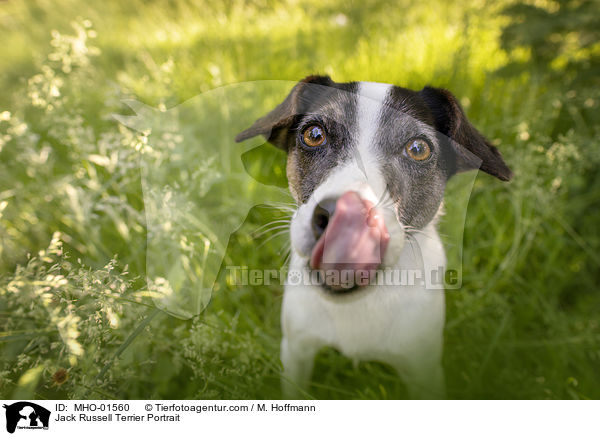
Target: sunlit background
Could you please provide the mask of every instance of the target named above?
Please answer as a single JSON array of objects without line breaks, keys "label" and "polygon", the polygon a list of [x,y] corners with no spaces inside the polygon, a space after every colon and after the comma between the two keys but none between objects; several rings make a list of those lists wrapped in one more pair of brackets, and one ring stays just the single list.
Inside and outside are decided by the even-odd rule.
[{"label": "sunlit background", "polygon": [[[143,154],[161,162],[169,159],[169,151],[196,128],[193,119],[151,142],[146,134],[117,122],[112,115],[132,113],[122,100],[132,98],[163,111],[217,87],[255,80],[296,80],[313,73],[330,74],[335,81],[364,80],[392,83],[417,90],[427,84],[449,88],[461,101],[470,119],[501,151],[516,177],[504,184],[482,173],[477,176],[469,203],[463,245],[463,288],[448,292],[444,363],[449,398],[600,398],[600,139],[600,1],[586,1],[403,1],[230,1],[220,2],[175,0],[88,2],[80,0],[0,1],[0,365],[0,398],[129,398],[279,398],[280,286],[234,286],[222,266],[210,302],[202,313],[184,321],[157,308],[146,280],[147,226],[140,160]],[[214,241],[202,234],[195,241],[176,241],[193,258],[221,243],[229,264],[261,268],[280,267],[285,257],[287,238],[280,227],[288,210],[256,206],[230,240]],[[353,363],[329,348],[319,354],[309,394],[314,398],[403,399],[406,390],[391,368],[376,362]],[[266,145],[248,156],[244,166],[257,180],[285,187],[285,156]],[[200,176],[222,181],[219,189],[246,198],[255,194],[252,187],[220,174],[204,174]],[[270,108],[281,95],[257,104]]]}]

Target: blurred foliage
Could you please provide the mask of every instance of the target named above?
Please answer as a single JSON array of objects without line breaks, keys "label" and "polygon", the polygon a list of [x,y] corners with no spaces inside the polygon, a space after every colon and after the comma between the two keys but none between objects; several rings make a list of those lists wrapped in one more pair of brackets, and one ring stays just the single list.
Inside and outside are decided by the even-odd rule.
[{"label": "blurred foliage", "polygon": [[503,29],[501,40],[503,48],[508,50],[527,49],[529,56],[529,60],[516,63],[525,70],[538,69],[552,73],[563,80],[572,80],[574,85],[598,85],[600,81],[598,74],[600,63],[600,2],[596,0],[556,0],[537,4],[517,3],[509,6],[502,12],[511,18],[511,23]]},{"label": "blurred foliage", "polygon": [[[134,98],[162,110],[225,84],[264,79],[296,80],[310,73],[328,73],[336,80],[368,80],[393,83],[416,89],[428,83],[449,88],[459,97],[473,123],[501,149],[516,177],[507,185],[478,174],[468,208],[463,251],[463,289],[447,293],[447,321],[444,363],[450,398],[600,398],[599,251],[600,159],[597,16],[593,2],[471,2],[464,4],[432,0],[427,2],[255,1],[198,2],[169,0],[91,3],[78,0],[7,1],[0,4],[1,67],[0,80],[0,398],[278,398],[281,286],[233,286],[222,267],[209,305],[203,313],[186,322],[157,310],[145,281],[147,226],[140,168],[142,153],[167,162],[177,131],[154,140],[115,121],[112,113],[128,114],[122,99]],[[311,395],[318,398],[402,398],[406,392],[391,369],[372,361],[356,366],[331,349],[318,355]],[[279,209],[254,207],[226,247],[227,264],[276,269],[284,262],[286,235],[276,233],[290,212],[285,206]],[[243,166],[261,182],[283,186],[284,157],[266,145],[243,156]],[[252,189],[230,180],[218,189],[250,197]],[[282,95],[268,95],[255,109],[268,109]],[[193,118],[181,126],[182,132],[195,132]]]},{"label": "blurred foliage", "polygon": [[501,38],[502,47],[514,55],[512,61],[499,69],[499,73],[510,77],[519,74],[526,74],[530,79],[548,84],[552,83],[558,89],[562,89],[576,108],[563,106],[553,132],[554,136],[572,129],[587,128],[587,125],[597,125],[600,119],[593,95],[600,85],[600,6],[600,2],[596,0],[558,0],[552,1],[531,3],[516,3],[506,7],[502,13],[510,18],[510,24],[504,27]]}]

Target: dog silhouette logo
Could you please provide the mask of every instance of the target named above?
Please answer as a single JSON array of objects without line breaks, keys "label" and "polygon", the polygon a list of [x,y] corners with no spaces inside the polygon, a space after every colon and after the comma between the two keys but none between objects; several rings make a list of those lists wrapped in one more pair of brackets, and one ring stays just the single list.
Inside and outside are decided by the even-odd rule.
[{"label": "dog silhouette logo", "polygon": [[14,433],[17,428],[22,429],[48,429],[50,416],[51,412],[43,407],[31,402],[22,401],[7,405],[2,405],[6,410],[6,428],[9,433]]}]

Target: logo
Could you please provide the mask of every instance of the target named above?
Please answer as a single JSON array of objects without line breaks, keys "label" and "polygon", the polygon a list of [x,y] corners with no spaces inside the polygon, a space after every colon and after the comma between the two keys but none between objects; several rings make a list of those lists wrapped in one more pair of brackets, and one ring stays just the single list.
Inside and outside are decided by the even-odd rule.
[{"label": "logo", "polygon": [[14,433],[16,429],[43,429],[47,430],[49,425],[50,411],[43,407],[31,402],[22,401],[7,405],[2,405],[6,410],[6,428],[9,433]]}]

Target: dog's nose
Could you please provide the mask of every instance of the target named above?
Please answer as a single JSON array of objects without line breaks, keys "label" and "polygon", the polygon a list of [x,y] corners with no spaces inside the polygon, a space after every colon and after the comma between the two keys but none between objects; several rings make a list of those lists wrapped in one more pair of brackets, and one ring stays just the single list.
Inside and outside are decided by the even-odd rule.
[{"label": "dog's nose", "polygon": [[315,237],[318,240],[324,232],[329,222],[330,217],[334,214],[337,199],[325,199],[320,202],[315,208],[313,212],[312,221],[312,230]]}]

